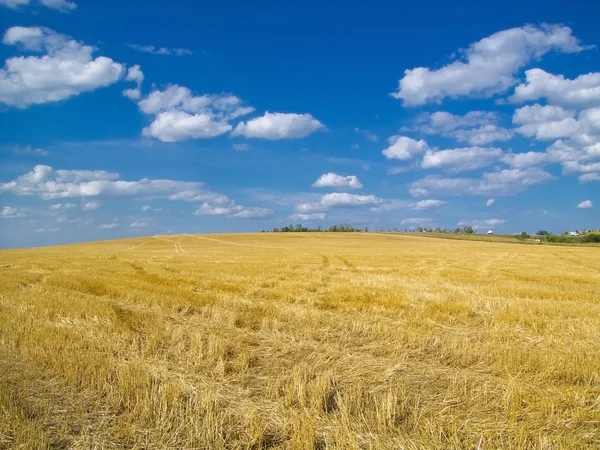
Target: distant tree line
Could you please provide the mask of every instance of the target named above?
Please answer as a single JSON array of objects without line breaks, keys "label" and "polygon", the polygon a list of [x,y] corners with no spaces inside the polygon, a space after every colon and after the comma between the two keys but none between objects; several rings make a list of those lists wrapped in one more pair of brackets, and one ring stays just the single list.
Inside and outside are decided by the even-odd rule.
[{"label": "distant tree line", "polygon": [[320,225],[316,228],[312,228],[306,227],[300,224],[294,225],[285,226],[281,228],[274,227],[270,232],[367,232],[369,231],[368,227],[361,228],[357,228],[347,224],[333,225],[327,228],[322,228]]}]

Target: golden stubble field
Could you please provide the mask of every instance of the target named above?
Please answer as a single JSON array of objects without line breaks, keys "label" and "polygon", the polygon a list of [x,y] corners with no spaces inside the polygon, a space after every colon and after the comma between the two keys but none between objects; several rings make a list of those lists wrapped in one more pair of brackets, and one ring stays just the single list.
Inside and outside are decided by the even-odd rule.
[{"label": "golden stubble field", "polygon": [[518,449],[600,448],[600,249],[462,241],[376,234],[289,233],[277,234],[151,237],[48,248],[0,251],[0,448],[111,449],[262,449],[419,449],[423,448]]}]

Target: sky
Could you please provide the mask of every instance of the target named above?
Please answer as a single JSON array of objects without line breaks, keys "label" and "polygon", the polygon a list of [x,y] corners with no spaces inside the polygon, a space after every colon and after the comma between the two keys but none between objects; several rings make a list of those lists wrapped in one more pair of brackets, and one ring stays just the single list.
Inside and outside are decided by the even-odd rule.
[{"label": "sky", "polygon": [[299,223],[313,227],[344,223],[373,230],[472,226],[479,232],[514,233],[544,229],[555,232],[600,228],[600,29],[597,25],[600,7],[596,2],[532,1],[317,2],[245,1],[194,2],[182,1],[0,0],[0,247],[24,247],[161,234],[250,232]]}]

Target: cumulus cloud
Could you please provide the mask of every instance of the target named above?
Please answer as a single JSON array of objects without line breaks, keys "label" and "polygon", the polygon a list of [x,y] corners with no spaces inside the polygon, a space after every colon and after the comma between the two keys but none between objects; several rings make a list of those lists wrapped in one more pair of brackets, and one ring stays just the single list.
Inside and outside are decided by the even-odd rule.
[{"label": "cumulus cloud", "polygon": [[561,106],[567,108],[582,108],[600,105],[600,73],[598,72],[581,75],[574,79],[567,79],[562,75],[555,75],[538,68],[525,71],[526,82],[517,86],[514,91],[513,95],[509,97],[509,101],[513,103],[519,103],[541,99],[545,99],[549,104]]},{"label": "cumulus cloud", "polygon": [[327,129],[322,123],[309,114],[279,113],[274,113],[266,112],[262,117],[254,118],[246,122],[240,122],[231,134],[235,136],[244,136],[248,138],[260,138],[269,140],[290,139],[294,139],[303,138],[317,131],[326,131]]},{"label": "cumulus cloud", "polygon": [[[131,181],[121,180],[119,174],[104,171],[78,170],[56,170],[49,166],[37,165],[29,172],[7,183],[0,183],[0,192],[8,192],[18,195],[37,196],[45,200],[75,198],[97,197],[101,196],[112,197],[151,197],[192,202],[201,201],[207,201],[213,204],[223,204],[229,202],[228,196],[203,189],[203,184],[199,182],[192,182],[163,179],[152,179],[144,178],[137,181]],[[89,208],[98,202],[84,201],[82,206]]]},{"label": "cumulus cloud", "polygon": [[538,140],[551,140],[559,138],[572,136],[578,130],[578,125],[576,120],[572,111],[568,111],[556,106],[535,104],[517,109],[513,116],[513,124],[520,125],[515,131],[527,137],[534,137]]},{"label": "cumulus cloud", "polygon": [[297,205],[296,210],[297,213],[302,213],[321,212],[326,211],[332,208],[348,208],[370,206],[381,204],[384,201],[373,195],[361,195],[345,193],[334,193],[324,194],[318,202],[304,203]]},{"label": "cumulus cloud", "polygon": [[467,147],[469,148],[462,148],[443,150],[428,150],[425,154],[422,162],[421,167],[426,168],[436,168],[454,172],[467,171],[487,166],[500,159],[504,153],[501,149],[497,148]]},{"label": "cumulus cloud", "polygon": [[502,219],[487,219],[485,220],[462,220],[458,222],[457,226],[460,227],[471,226],[473,229],[478,230],[484,228],[484,229],[493,228],[500,225],[507,223],[507,221]]},{"label": "cumulus cloud", "polygon": [[127,46],[135,50],[146,53],[157,55],[174,55],[178,56],[191,55],[195,52],[185,48],[179,48],[157,47],[150,45],[127,44]]},{"label": "cumulus cloud", "polygon": [[293,220],[310,221],[315,221],[319,220],[320,221],[325,220],[326,214],[324,213],[310,213],[306,214],[300,213],[296,213],[292,215],[289,218]]},{"label": "cumulus cloud", "polygon": [[488,207],[492,206],[495,202],[495,199],[491,198],[486,201],[486,206]]},{"label": "cumulus cloud", "polygon": [[486,125],[476,128],[465,130],[457,130],[451,133],[450,135],[460,142],[466,142],[472,145],[485,145],[497,141],[507,141],[513,138],[513,132],[504,128],[494,125]]},{"label": "cumulus cloud", "polygon": [[170,85],[164,90],[154,90],[146,97],[138,102],[138,106],[143,113],[154,117],[153,122],[143,130],[142,135],[154,137],[164,142],[175,142],[188,139],[209,138],[218,136],[230,131],[232,127],[229,121],[252,112],[255,108],[242,106],[242,101],[236,96],[229,94],[206,94],[195,97],[188,88],[176,85]]},{"label": "cumulus cloud", "polygon": [[406,136],[394,135],[387,140],[390,146],[382,151],[382,154],[389,159],[409,160],[425,152],[429,148],[427,144],[424,140],[416,140]]},{"label": "cumulus cloud", "polygon": [[585,183],[596,181],[600,181],[600,173],[587,173],[589,174],[584,174],[579,176],[578,178],[580,182]]},{"label": "cumulus cloud", "polygon": [[144,79],[144,75],[139,65],[135,65],[130,67],[125,78],[126,81],[132,81],[136,83],[136,88],[132,89],[127,89],[123,91],[123,95],[127,97],[132,100],[138,100],[141,96],[141,86]]},{"label": "cumulus cloud", "polygon": [[577,208],[584,209],[593,207],[593,204],[591,200],[587,200],[583,201],[577,205]]},{"label": "cumulus cloud", "polygon": [[330,187],[348,189],[359,189],[363,187],[362,183],[360,183],[356,175],[345,176],[341,175],[331,172],[329,172],[320,176],[312,185],[314,187]]},{"label": "cumulus cloud", "polygon": [[0,102],[20,108],[25,108],[31,105],[59,101],[112,84],[120,80],[125,70],[124,65],[103,56],[93,58],[94,47],[85,45],[72,39],[65,35],[59,34],[47,28],[35,27],[12,27],[7,30],[2,41],[5,45],[18,45],[27,51],[44,52],[44,56],[20,56],[7,59],[4,66],[0,71]]},{"label": "cumulus cloud", "polygon": [[543,152],[538,152],[530,151],[532,152],[516,153],[511,153],[505,154],[502,158],[502,162],[514,168],[523,169],[525,168],[537,166],[549,160],[547,153]]},{"label": "cumulus cloud", "polygon": [[513,195],[523,191],[531,186],[544,183],[555,178],[550,173],[538,168],[528,168],[524,169],[507,169],[495,172],[488,173],[484,173],[481,178],[446,178],[436,175],[429,175],[412,183],[412,188],[423,188],[431,191],[448,195],[487,195],[491,194],[500,195]]},{"label": "cumulus cloud", "polygon": [[412,208],[416,210],[419,210],[430,209],[442,206],[446,204],[448,202],[439,200],[428,199],[426,200],[422,200],[415,203],[414,204]]},{"label": "cumulus cloud", "polygon": [[[73,2],[65,0],[38,0],[37,4],[38,3],[43,6],[63,12],[69,12],[76,9],[77,5]],[[4,6],[12,9],[16,9],[22,6],[26,6],[30,4],[30,0],[0,0],[0,6]]]},{"label": "cumulus cloud", "polygon": [[407,128],[419,131],[425,134],[440,134],[444,136],[453,138],[460,142],[467,142],[472,145],[485,145],[495,141],[506,141],[512,139],[513,135],[512,131],[498,126],[499,119],[497,114],[493,112],[479,111],[472,111],[464,115],[456,115],[443,111],[438,111],[430,114],[426,113],[420,114],[416,120],[417,126],[413,128]]},{"label": "cumulus cloud", "polygon": [[500,31],[470,45],[467,49],[458,51],[458,59],[439,69],[433,69],[422,67],[406,70],[403,77],[399,82],[399,89],[391,95],[403,101],[404,106],[416,106],[428,103],[440,103],[444,98],[475,97],[487,97],[504,92],[516,83],[515,74],[528,63],[553,50],[566,53],[580,52],[585,49],[573,35],[569,27],[557,25],[543,25],[539,27],[528,25],[527,26]]},{"label": "cumulus cloud", "polygon": [[4,206],[0,212],[0,217],[5,218],[12,218],[25,217],[25,215],[24,211],[13,207],[8,206]]}]

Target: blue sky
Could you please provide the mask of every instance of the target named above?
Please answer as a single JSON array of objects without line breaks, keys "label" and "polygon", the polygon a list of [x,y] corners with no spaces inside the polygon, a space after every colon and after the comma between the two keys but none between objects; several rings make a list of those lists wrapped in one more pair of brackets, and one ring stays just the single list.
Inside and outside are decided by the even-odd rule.
[{"label": "blue sky", "polygon": [[156,234],[258,231],[297,222],[313,226],[345,222],[374,229],[473,225],[480,232],[508,233],[548,229],[556,232],[600,227],[600,31],[597,26],[600,7],[593,2],[536,1],[526,2],[322,2],[228,1],[214,2],[154,1],[0,0],[0,211],[0,247],[19,247]]}]

